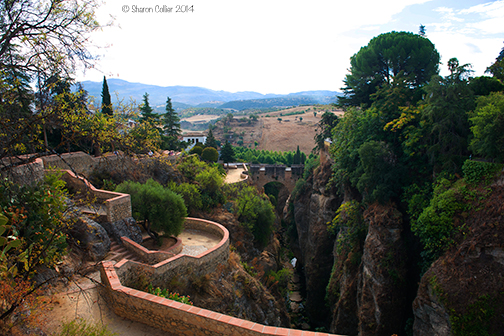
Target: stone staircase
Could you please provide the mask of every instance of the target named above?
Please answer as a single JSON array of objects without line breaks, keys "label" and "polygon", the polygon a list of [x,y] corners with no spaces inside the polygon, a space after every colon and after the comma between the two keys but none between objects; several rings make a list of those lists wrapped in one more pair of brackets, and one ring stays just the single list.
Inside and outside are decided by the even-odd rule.
[{"label": "stone staircase", "polygon": [[130,251],[129,251],[122,245],[115,241],[116,240],[111,239],[111,243],[110,250],[106,257],[105,256],[105,260],[113,260],[117,262],[121,261],[122,259],[126,259],[138,262],[143,262],[140,258]]}]

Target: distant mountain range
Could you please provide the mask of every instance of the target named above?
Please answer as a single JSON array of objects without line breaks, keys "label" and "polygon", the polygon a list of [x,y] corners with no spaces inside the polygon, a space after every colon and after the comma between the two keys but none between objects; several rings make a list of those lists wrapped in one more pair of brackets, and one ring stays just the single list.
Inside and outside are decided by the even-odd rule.
[{"label": "distant mountain range", "polygon": [[[128,101],[130,97],[140,104],[143,96],[146,91],[149,95],[149,101],[152,107],[158,107],[158,111],[165,105],[167,97],[171,98],[173,106],[176,110],[179,110],[191,107],[206,107],[239,109],[289,106],[319,104],[327,104],[334,103],[336,99],[341,93],[334,91],[321,90],[317,91],[304,91],[285,95],[271,94],[264,94],[248,91],[232,93],[225,91],[216,91],[200,87],[188,86],[171,86],[165,87],[153,85],[137,83],[132,83],[124,80],[111,78],[107,80],[113,104],[117,102],[116,92],[121,99]],[[102,82],[84,81],[82,84],[85,90],[99,102],[101,100]]]}]

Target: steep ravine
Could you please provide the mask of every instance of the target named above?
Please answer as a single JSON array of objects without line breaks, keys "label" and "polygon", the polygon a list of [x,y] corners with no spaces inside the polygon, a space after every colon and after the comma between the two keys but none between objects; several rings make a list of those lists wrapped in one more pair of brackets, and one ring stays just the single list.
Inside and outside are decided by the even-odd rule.
[{"label": "steep ravine", "polygon": [[329,311],[325,304],[326,286],[329,280],[333,263],[333,257],[332,252],[335,239],[327,233],[327,222],[331,221],[342,200],[336,196],[335,192],[326,191],[326,186],[331,175],[330,162],[325,162],[309,178],[293,204],[293,219],[297,233],[295,239],[298,243],[294,253],[300,263],[306,282],[306,312],[313,326],[326,326],[329,318]]},{"label": "steep ravine", "polygon": [[504,325],[504,236],[504,183],[498,181],[490,186],[479,186],[488,192],[484,198],[474,200],[470,211],[463,216],[456,242],[446,253],[433,263],[420,280],[419,273],[420,251],[417,238],[412,237],[407,217],[393,202],[385,205],[373,204],[359,209],[361,230],[355,230],[355,223],[345,211],[338,212],[341,219],[333,234],[326,229],[335,216],[340,205],[351,201],[355,196],[348,193],[341,199],[334,190],[325,190],[331,173],[330,162],[322,164],[306,182],[292,202],[290,220],[296,225],[292,246],[306,280],[306,311],[312,328],[324,327],[331,333],[349,335],[415,335],[503,335]]}]

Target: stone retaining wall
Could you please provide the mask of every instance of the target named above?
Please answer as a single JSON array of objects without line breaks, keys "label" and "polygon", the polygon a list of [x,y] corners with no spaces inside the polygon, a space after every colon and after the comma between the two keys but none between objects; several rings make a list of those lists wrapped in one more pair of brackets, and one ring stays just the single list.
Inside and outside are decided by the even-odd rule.
[{"label": "stone retaining wall", "polygon": [[[16,166],[1,172],[0,175],[2,177],[7,177],[11,181],[15,183],[26,185],[30,185],[42,180],[43,180],[44,176],[44,166],[42,158],[36,158],[33,162],[22,165]],[[0,160],[0,167],[4,166],[8,166],[15,163],[15,162],[19,162],[17,158],[9,158],[11,157],[3,159],[5,160]]]},{"label": "stone retaining wall", "polygon": [[[250,336],[265,335],[330,336],[330,334],[267,326],[178,302],[157,296],[128,287],[128,282],[134,281],[133,274],[138,271],[152,275],[155,282],[170,277],[162,274],[183,275],[188,273],[195,274],[210,273],[218,264],[226,262],[229,255],[229,233],[223,226],[217,223],[201,219],[186,218],[186,228],[221,233],[222,240],[213,248],[195,257],[184,255],[179,255],[152,266],[124,260],[114,265],[113,261],[102,261],[100,269],[101,279],[109,306],[117,315],[140,322],[176,335],[206,336],[210,335],[221,336]],[[152,283],[155,287],[161,285]]]},{"label": "stone retaining wall", "polygon": [[150,250],[126,237],[121,237],[121,239],[125,248],[133,253],[137,256],[143,261],[147,264],[152,265],[156,264],[173,257],[181,252],[183,248],[181,240],[175,237],[172,237],[178,241],[169,249],[164,251],[154,251]]},{"label": "stone retaining wall", "polygon": [[107,221],[112,223],[132,216],[131,203],[130,195],[121,193],[97,189],[88,181],[85,178],[76,176],[71,170],[63,170],[64,174],[62,177],[70,188],[81,191],[84,194],[91,193],[96,199],[96,201],[105,205]]},{"label": "stone retaining wall", "polygon": [[194,229],[209,232],[222,238],[220,242],[212,248],[195,257],[189,255],[179,254],[173,257],[160,262],[154,265],[148,265],[125,259],[115,265],[116,271],[123,285],[128,286],[136,282],[139,274],[143,274],[149,277],[153,286],[158,287],[162,287],[172,279],[186,274],[190,274],[197,277],[212,272],[218,265],[226,262],[229,257],[229,233],[223,226],[217,223],[206,220],[193,218],[186,218],[184,225],[185,229]]}]

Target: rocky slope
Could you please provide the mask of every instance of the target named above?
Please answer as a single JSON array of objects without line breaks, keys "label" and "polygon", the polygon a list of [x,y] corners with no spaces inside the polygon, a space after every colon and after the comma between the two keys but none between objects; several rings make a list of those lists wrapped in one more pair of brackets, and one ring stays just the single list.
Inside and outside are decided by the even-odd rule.
[{"label": "rocky slope", "polygon": [[457,243],[441,257],[435,261],[421,279],[417,296],[413,303],[413,309],[415,317],[413,329],[415,335],[502,335],[504,328],[504,278],[504,188],[501,183],[497,182],[490,187],[488,197],[476,200],[463,225],[461,233],[457,238]]},{"label": "rocky slope", "polygon": [[[457,215],[454,244],[447,252],[434,262],[420,280],[417,273],[420,249],[416,246],[418,240],[411,237],[408,219],[393,202],[386,205],[372,204],[360,209],[355,213],[351,211],[352,199],[357,198],[347,191],[343,199],[338,198],[333,190],[327,191],[325,187],[330,175],[330,163],[325,163],[310,177],[293,202],[293,219],[297,230],[294,250],[306,278],[306,307],[313,326],[326,326],[331,333],[350,335],[452,335],[501,335],[504,328],[504,278],[504,178],[489,186],[470,187],[473,195],[484,195],[467,199],[469,212]],[[332,234],[328,229],[328,224],[333,227]]]},{"label": "rocky slope", "polygon": [[308,180],[293,203],[293,217],[297,234],[298,247],[293,250],[302,267],[306,282],[306,312],[314,325],[324,325],[328,315],[328,311],[325,305],[326,286],[329,280],[333,262],[332,252],[334,239],[327,231],[327,222],[331,221],[342,200],[335,195],[334,191],[326,191],[325,187],[331,175],[330,161],[320,166]]}]

